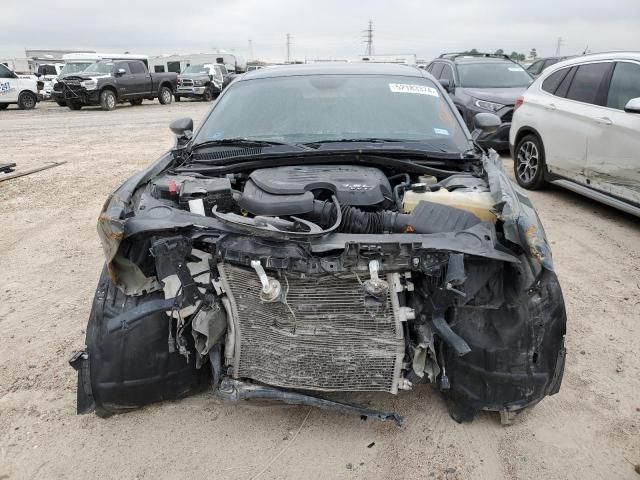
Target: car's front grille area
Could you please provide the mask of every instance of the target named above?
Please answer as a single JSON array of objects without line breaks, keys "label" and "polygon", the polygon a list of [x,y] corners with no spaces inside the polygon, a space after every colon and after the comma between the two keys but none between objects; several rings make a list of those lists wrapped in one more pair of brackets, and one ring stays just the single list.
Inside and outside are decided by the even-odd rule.
[{"label": "car's front grille area", "polygon": [[180,81],[180,86],[190,87],[194,85],[194,84],[193,80],[187,79]]},{"label": "car's front grille area", "polygon": [[261,284],[255,271],[224,264],[219,266],[222,281],[232,306],[236,336],[236,349],[234,361],[234,377],[253,379],[267,384],[289,388],[329,391],[383,391],[396,393],[404,351],[403,331],[391,297],[392,292],[381,302],[365,296],[362,285],[355,275],[342,276],[324,275],[303,277],[289,274],[278,278],[282,286],[285,301],[266,303],[260,299]]},{"label": "car's front grille area", "polygon": [[238,148],[231,148],[225,147],[224,149],[218,150],[213,150],[205,152],[201,152],[193,154],[192,158],[197,161],[200,160],[214,160],[228,158],[237,156],[256,155],[260,154],[262,151],[262,147]]}]

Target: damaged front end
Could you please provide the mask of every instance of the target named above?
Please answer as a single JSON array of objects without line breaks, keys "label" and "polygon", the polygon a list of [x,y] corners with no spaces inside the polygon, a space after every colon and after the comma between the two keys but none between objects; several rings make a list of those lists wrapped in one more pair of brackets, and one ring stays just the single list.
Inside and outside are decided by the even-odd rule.
[{"label": "damaged front end", "polygon": [[357,163],[289,165],[236,171],[220,175],[193,174],[178,167],[171,153],[123,185],[106,203],[98,224],[107,262],[97,290],[87,332],[86,349],[71,360],[79,374],[78,411],[108,415],[162,400],[178,398],[213,386],[221,397],[232,400],[259,398],[311,405],[402,423],[398,414],[374,411],[322,398],[327,392],[397,392],[430,383],[443,392],[455,421],[471,420],[479,410],[499,411],[506,421],[516,412],[559,390],[564,366],[565,308],[544,232],[528,199],[508,179],[495,152],[489,153],[476,171],[435,177]]}]

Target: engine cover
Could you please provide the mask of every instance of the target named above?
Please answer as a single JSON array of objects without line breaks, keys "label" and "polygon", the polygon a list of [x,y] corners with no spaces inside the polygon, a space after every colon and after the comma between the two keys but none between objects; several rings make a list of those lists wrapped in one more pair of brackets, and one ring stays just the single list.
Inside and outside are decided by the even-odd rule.
[{"label": "engine cover", "polygon": [[392,197],[392,190],[389,181],[382,171],[376,168],[362,166],[342,165],[311,165],[307,166],[290,166],[261,169],[253,171],[237,204],[254,215],[292,215],[308,213],[313,208],[314,190],[326,190],[333,193],[341,205],[368,206],[379,204]]}]

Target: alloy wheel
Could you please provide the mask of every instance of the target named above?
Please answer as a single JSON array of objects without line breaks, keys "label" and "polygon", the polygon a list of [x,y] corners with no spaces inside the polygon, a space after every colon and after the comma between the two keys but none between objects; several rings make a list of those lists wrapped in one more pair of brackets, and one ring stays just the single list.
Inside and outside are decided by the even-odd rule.
[{"label": "alloy wheel", "polygon": [[537,147],[533,141],[526,141],[521,145],[517,155],[517,174],[520,180],[524,183],[530,183],[535,179],[539,166],[539,152]]}]

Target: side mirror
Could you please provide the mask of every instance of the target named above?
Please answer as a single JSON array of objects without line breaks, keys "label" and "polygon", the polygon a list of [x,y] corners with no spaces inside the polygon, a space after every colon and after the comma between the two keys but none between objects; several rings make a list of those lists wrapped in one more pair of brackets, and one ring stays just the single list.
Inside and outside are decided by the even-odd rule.
[{"label": "side mirror", "polygon": [[122,68],[120,68],[116,71],[116,75],[119,76],[121,76],[125,74],[126,72],[126,70]]},{"label": "side mirror", "polygon": [[443,79],[439,79],[439,82],[444,89],[449,93],[451,92],[451,88],[452,86],[450,81],[448,80],[450,79],[441,78]]},{"label": "side mirror", "polygon": [[631,113],[640,114],[640,97],[636,98],[633,98],[628,101],[624,108],[624,112]]},{"label": "side mirror", "polygon": [[170,124],[170,129],[178,138],[178,144],[183,144],[191,138],[193,130],[193,120],[188,117],[184,117],[186,118],[181,118],[174,121]]},{"label": "side mirror", "polygon": [[479,113],[474,116],[473,122],[475,130],[471,133],[474,140],[478,139],[482,134],[489,134],[495,132],[502,123],[502,120],[497,115],[490,113]]}]

